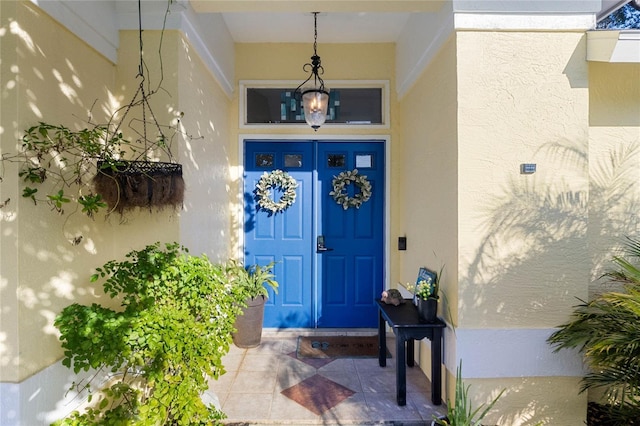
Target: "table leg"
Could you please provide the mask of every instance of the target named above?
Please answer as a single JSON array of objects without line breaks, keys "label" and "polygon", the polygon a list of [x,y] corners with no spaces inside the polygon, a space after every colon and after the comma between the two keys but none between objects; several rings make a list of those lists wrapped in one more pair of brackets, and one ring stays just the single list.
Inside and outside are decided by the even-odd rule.
[{"label": "table leg", "polygon": [[397,401],[398,406],[406,406],[406,355],[405,348],[406,338],[400,333],[396,333],[396,379]]},{"label": "table leg", "polygon": [[386,344],[386,336],[385,321],[381,313],[379,313],[378,329],[379,363],[379,367],[386,367],[386,355],[387,351]]},{"label": "table leg", "polygon": [[412,367],[415,365],[414,354],[415,353],[414,346],[414,339],[407,339],[406,345],[407,349],[406,358],[407,358],[406,363],[407,366]]},{"label": "table leg", "polygon": [[431,351],[432,363],[431,367],[432,383],[432,401],[434,405],[440,405],[442,402],[441,392],[442,386],[442,343],[442,328],[435,328],[433,332],[433,338],[431,344]]}]

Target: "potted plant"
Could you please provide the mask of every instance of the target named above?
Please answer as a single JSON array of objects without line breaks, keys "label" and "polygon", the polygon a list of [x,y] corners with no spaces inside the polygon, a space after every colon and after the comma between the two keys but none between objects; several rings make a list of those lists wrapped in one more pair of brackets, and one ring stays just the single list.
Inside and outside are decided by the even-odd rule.
[{"label": "potted plant", "polygon": [[[120,308],[115,310],[95,303],[89,306],[75,303],[65,308],[55,319],[64,351],[63,365],[73,369],[75,373],[97,369],[92,379],[77,390],[88,390],[90,406],[82,413],[77,411],[57,424],[64,425],[108,424],[199,425],[216,424],[225,415],[212,405],[207,405],[202,398],[208,387],[207,378],[217,378],[224,373],[222,358],[228,351],[235,318],[240,312],[240,295],[231,289],[226,278],[224,265],[213,264],[204,256],[198,257],[189,255],[187,249],[175,243],[167,244],[164,249],[157,243],[138,251],[131,251],[123,261],[109,261],[92,276],[91,281],[104,280],[103,287],[106,294],[120,301]],[[110,382],[104,387],[98,384],[99,396],[92,399],[91,380],[96,380],[100,372],[111,375]]]},{"label": "potted plant", "polygon": [[504,389],[488,404],[483,404],[473,410],[468,394],[470,385],[464,385],[461,372],[462,366],[462,359],[457,369],[454,402],[448,401],[447,406],[447,416],[435,417],[430,426],[480,426],[482,421],[504,393]]},{"label": "potted plant", "polygon": [[430,322],[436,321],[440,287],[440,279],[444,267],[442,267],[439,273],[432,271],[425,267],[421,267],[415,285],[409,284],[406,286],[408,290],[413,292],[415,302],[417,306],[420,317],[425,321]]},{"label": "potted plant", "polygon": [[555,347],[555,351],[567,348],[577,348],[585,357],[589,372],[582,380],[582,391],[598,388],[603,389],[605,399],[600,403],[595,401],[589,408],[607,418],[607,424],[640,425],[640,370],[639,366],[640,348],[640,239],[628,238],[626,244],[626,257],[615,256],[613,260],[617,267],[603,274],[615,287],[598,294],[590,301],[583,301],[575,307],[570,320],[549,337],[548,342]]},{"label": "potted plant", "polygon": [[272,271],[275,261],[264,266],[256,265],[245,267],[239,261],[231,261],[227,266],[227,274],[229,282],[243,301],[242,306],[242,312],[236,319],[234,326],[233,341],[236,346],[243,348],[252,348],[260,345],[264,315],[264,306],[268,297],[268,287],[277,292],[278,284]]}]

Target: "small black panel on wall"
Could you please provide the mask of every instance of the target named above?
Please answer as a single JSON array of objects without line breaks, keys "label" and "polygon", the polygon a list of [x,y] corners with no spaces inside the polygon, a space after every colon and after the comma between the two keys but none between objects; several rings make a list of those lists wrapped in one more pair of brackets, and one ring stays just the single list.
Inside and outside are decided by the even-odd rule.
[{"label": "small black panel on wall", "polygon": [[407,238],[404,236],[398,238],[398,250],[406,250],[407,248]]}]

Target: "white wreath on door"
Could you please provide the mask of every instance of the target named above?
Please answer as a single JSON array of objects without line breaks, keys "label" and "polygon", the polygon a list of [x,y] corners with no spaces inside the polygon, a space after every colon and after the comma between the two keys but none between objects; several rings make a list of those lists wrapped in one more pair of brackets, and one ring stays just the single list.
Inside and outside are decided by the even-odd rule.
[{"label": "white wreath on door", "polygon": [[[342,206],[344,210],[346,210],[351,207],[359,209],[361,205],[369,200],[372,194],[372,186],[365,175],[358,174],[358,170],[355,169],[351,171],[344,171],[335,176],[332,182],[333,190],[329,193],[337,203]],[[359,191],[353,197],[349,197],[346,189],[349,184],[354,184]]]},{"label": "white wreath on door", "polygon": [[[295,201],[296,197],[296,189],[298,185],[295,179],[286,172],[281,170],[276,169],[268,173],[265,171],[256,185],[255,194],[258,205],[263,209],[275,213],[284,211],[290,207]],[[273,199],[271,189],[279,188],[284,192],[277,202]]]}]

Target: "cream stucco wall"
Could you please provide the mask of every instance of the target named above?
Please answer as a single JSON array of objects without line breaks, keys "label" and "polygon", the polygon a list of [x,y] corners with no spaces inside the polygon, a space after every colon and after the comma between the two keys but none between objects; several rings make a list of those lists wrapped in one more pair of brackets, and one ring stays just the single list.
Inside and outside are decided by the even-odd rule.
[{"label": "cream stucco wall", "polygon": [[[214,260],[227,259],[231,251],[229,213],[229,157],[229,106],[230,100],[180,32],[166,31],[163,42],[162,87],[151,99],[152,108],[160,123],[175,123],[179,112],[183,112],[182,131],[174,137],[173,153],[182,163],[187,186],[184,211],[137,211],[123,217],[98,215],[93,221],[78,212],[67,211],[61,216],[53,214],[43,202],[37,206],[20,196],[23,187],[17,177],[17,164],[5,162],[0,187],[0,199],[8,200],[0,210],[0,382],[0,425],[48,424],[69,412],[81,401],[64,396],[71,383],[83,379],[61,365],[62,352],[53,320],[64,307],[72,303],[117,305],[88,280],[94,269],[109,260],[120,258],[127,252],[157,241],[178,241],[188,246],[193,254],[205,253]],[[121,31],[117,65],[111,62],[63,27],[30,2],[0,2],[0,30],[2,106],[0,110],[0,153],[16,153],[24,129],[40,121],[77,128],[88,127],[89,111],[92,123],[105,123],[115,109],[130,101],[139,82],[136,78],[139,62],[138,31]],[[144,31],[146,74],[152,91],[160,83],[158,51],[160,36],[158,31]],[[127,124],[142,116],[133,108],[123,129],[125,136],[132,136]],[[81,244],[73,245],[69,240],[82,235]],[[150,133],[155,137],[155,129],[149,124]]]},{"label": "cream stucco wall", "polygon": [[[535,424],[537,420],[566,425],[583,425],[587,397],[579,394],[580,359],[572,354],[553,354],[545,340],[555,326],[567,320],[576,297],[586,298],[591,267],[587,249],[587,202],[589,177],[587,163],[589,124],[588,80],[584,33],[484,32],[458,31],[443,47],[430,66],[401,101],[403,150],[409,166],[404,174],[402,202],[409,241],[419,241],[416,252],[410,244],[401,269],[409,281],[423,263],[437,270],[444,263],[442,315],[456,328],[445,333],[446,375],[445,394],[452,398],[455,370],[459,359],[463,360],[463,375],[477,406],[504,388],[508,389],[487,422],[504,425]],[[420,344],[420,365],[429,365],[428,342]],[[520,175],[521,163],[536,163],[536,174]],[[567,397],[563,401],[553,396],[560,392]],[[532,379],[515,379],[523,375]]]},{"label": "cream stucco wall", "polygon": [[637,165],[640,154],[640,64],[627,63],[621,64],[597,62],[589,62],[589,119],[590,123],[589,142],[589,163],[590,183],[589,206],[589,229],[590,255],[592,263],[591,278],[591,292],[602,291],[602,280],[598,279],[605,270],[613,266],[610,261],[613,254],[618,254],[626,236],[637,236],[640,226],[637,212],[640,205],[640,191],[637,186],[640,175]]},{"label": "cream stucco wall", "polygon": [[[539,396],[529,408],[531,415],[526,421],[536,421],[551,418],[556,424],[579,425],[584,421],[585,395],[579,395],[576,377],[577,368],[560,368],[563,358],[551,356],[545,341],[546,333],[537,334],[535,330],[549,330],[566,321],[577,298],[586,299],[588,292],[590,266],[587,240],[589,175],[586,161],[580,161],[588,156],[588,86],[585,37],[584,33],[460,32],[458,36],[459,166],[459,323],[462,329],[515,329],[535,345],[525,352],[519,338],[494,341],[491,349],[480,348],[482,362],[475,359],[471,376],[489,378],[494,375],[504,378],[516,375],[507,362],[497,366],[494,361],[507,353],[523,367],[536,357],[540,370],[529,375],[548,377],[537,382],[562,391],[568,400],[558,401],[552,392],[538,392],[535,381],[528,382],[521,392]],[[526,424],[523,417],[516,423],[510,418],[523,407],[511,399],[516,391],[508,387],[507,395],[497,408],[506,424]],[[478,347],[458,341],[457,358],[471,358]],[[531,175],[520,174],[521,163],[535,163],[538,171]],[[567,379],[575,386],[566,388]]]},{"label": "cream stucco wall", "polygon": [[[588,170],[585,162],[576,164],[575,158],[587,156],[588,134],[588,86],[584,33],[485,33],[461,32],[459,38],[460,193],[460,326],[469,328],[504,327],[552,327],[565,321],[577,297],[585,299],[589,273],[586,238],[587,216]],[[537,173],[530,175],[520,174],[521,163],[537,163]]]},{"label": "cream stucco wall", "polygon": [[[171,138],[171,155],[182,164],[186,186],[184,206],[180,212],[168,210],[150,216],[147,212],[140,212],[133,217],[145,218],[133,227],[126,223],[118,229],[126,235],[133,232],[153,241],[179,241],[196,254],[205,253],[213,261],[229,259],[231,253],[233,235],[230,220],[230,204],[233,196],[231,178],[232,164],[230,156],[235,155],[236,144],[230,140],[229,121],[231,102],[186,37],[179,31],[165,31],[163,36],[160,31],[145,30],[143,36],[146,86],[147,92],[155,91],[151,97],[150,105],[166,136]],[[139,36],[137,31],[121,31],[118,67],[119,80],[124,102],[129,102],[140,83],[137,73],[139,61]],[[147,130],[151,136],[157,133],[148,117]],[[140,108],[134,108],[130,113],[141,120]],[[166,153],[158,152],[158,159],[168,160]],[[161,47],[162,57],[157,54]]]},{"label": "cream stucco wall", "polygon": [[185,114],[182,119],[183,129],[188,135],[182,138],[179,154],[187,186],[184,208],[181,214],[180,227],[181,242],[193,252],[207,254],[212,261],[221,261],[233,256],[233,249],[237,244],[235,230],[240,224],[233,220],[232,203],[237,195],[234,191],[234,177],[237,173],[236,153],[237,145],[230,132],[231,100],[221,88],[187,39],[183,36],[178,39],[178,76],[179,110]]},{"label": "cream stucco wall", "polygon": [[[22,186],[16,179],[18,165],[5,163],[1,198],[11,200],[2,210],[0,225],[2,237],[1,276],[3,341],[0,345],[0,381],[19,382],[59,359],[62,353],[52,321],[55,315],[70,302],[94,300],[93,291],[87,280],[93,266],[111,256],[113,244],[110,236],[99,233],[104,219],[91,221],[68,210],[64,216],[55,215],[44,202],[36,206],[30,200],[21,198]],[[2,2],[2,26],[6,31],[2,37],[2,153],[16,153],[23,130],[41,120],[53,123],[62,123],[73,128],[82,128],[95,101],[94,119],[104,120],[108,103],[113,96],[115,77],[114,65],[83,44],[28,2]],[[80,234],[86,237],[75,247],[68,240]]]},{"label": "cream stucco wall", "polygon": [[451,36],[417,82],[402,100],[400,110],[400,121],[402,130],[400,168],[393,184],[399,195],[399,202],[403,207],[398,220],[399,233],[408,237],[408,249],[400,255],[399,276],[402,283],[414,282],[419,266],[426,266],[437,272],[444,266],[441,284],[445,297],[440,305],[440,315],[445,315],[452,324],[457,324],[457,219],[458,215],[457,186],[458,157],[457,126],[456,71],[457,65],[455,37]]}]

